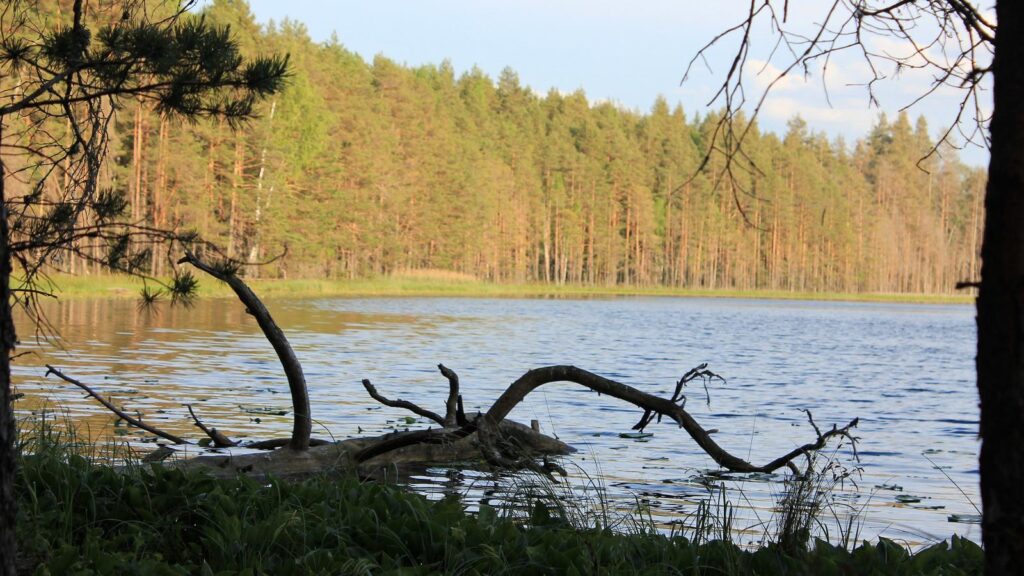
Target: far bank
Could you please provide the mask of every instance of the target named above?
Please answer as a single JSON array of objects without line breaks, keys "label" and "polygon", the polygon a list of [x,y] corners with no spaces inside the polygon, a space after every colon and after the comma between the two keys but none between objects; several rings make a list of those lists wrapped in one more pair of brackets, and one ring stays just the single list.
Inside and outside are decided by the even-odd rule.
[{"label": "far bank", "polygon": [[[280,279],[246,279],[247,283],[262,297],[465,297],[518,298],[586,298],[643,296],[740,298],[936,304],[969,304],[974,302],[974,294],[869,293],[849,293],[798,291],[685,288],[658,286],[617,286],[531,283],[520,284],[490,283],[455,274],[408,274],[356,280]],[[76,276],[59,274],[52,276],[50,290],[54,296],[64,299],[123,298],[138,298],[144,285],[143,280],[125,275]],[[228,287],[208,278],[201,278],[198,293],[201,298],[234,297]]]}]

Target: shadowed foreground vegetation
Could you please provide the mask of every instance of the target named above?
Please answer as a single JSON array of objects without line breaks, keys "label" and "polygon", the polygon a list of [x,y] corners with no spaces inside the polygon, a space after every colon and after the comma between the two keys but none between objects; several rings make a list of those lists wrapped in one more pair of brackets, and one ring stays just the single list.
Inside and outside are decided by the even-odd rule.
[{"label": "shadowed foreground vegetation", "polygon": [[[534,500],[526,522],[509,512],[483,506],[478,514],[467,514],[457,498],[433,502],[395,487],[362,483],[351,477],[335,478],[317,477],[297,482],[260,482],[249,479],[218,480],[205,475],[138,464],[119,471],[77,452],[74,440],[44,427],[24,434],[16,489],[19,505],[19,569],[26,574],[695,574],[981,574],[983,552],[975,543],[956,537],[911,554],[897,543],[885,539],[848,549],[818,540],[787,554],[775,543],[751,551],[726,540],[713,540],[716,528],[693,528],[665,536],[640,520],[631,523],[629,533],[614,532],[599,518],[584,519],[558,506]],[[722,526],[714,518],[697,518],[694,526]]]}]

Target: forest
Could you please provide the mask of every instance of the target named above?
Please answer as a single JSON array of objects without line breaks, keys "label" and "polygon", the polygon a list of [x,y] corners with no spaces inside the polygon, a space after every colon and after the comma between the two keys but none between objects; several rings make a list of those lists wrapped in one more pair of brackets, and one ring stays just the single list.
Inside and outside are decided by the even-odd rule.
[{"label": "forest", "polygon": [[[754,129],[744,147],[749,157],[733,179],[720,179],[721,157],[714,151],[701,169],[718,115],[689,113],[659,98],[646,113],[590,99],[581,91],[536,93],[507,68],[496,81],[477,69],[458,75],[449,63],[409,68],[380,55],[368,63],[336,39],[317,44],[298,21],[258,24],[244,0],[215,0],[203,9],[209,22],[229,26],[244,55],[289,54],[288,88],[257,108],[258,118],[238,124],[221,118],[184,123],[140,99],[124,105],[112,127],[103,185],[126,195],[133,222],[159,229],[193,230],[241,263],[271,262],[247,269],[249,277],[351,279],[422,269],[444,270],[498,282],[855,292],[943,293],[977,276],[985,172],[962,164],[951,147],[936,148],[925,119],[881,114],[863,138],[853,143],[831,138],[795,116],[782,136]],[[175,254],[160,248],[138,255],[153,275],[168,275]],[[73,274],[98,273],[100,266],[69,254],[56,265]],[[28,184],[9,183],[15,196],[27,193]]]}]

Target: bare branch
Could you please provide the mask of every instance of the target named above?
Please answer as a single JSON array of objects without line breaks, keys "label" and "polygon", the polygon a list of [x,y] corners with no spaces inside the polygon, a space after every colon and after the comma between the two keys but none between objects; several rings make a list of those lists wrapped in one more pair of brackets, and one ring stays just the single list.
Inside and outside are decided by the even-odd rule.
[{"label": "bare branch", "polygon": [[73,384],[84,390],[87,394],[95,399],[121,419],[131,425],[166,439],[177,444],[189,444],[187,440],[149,425],[129,415],[109,401],[101,396],[85,384],[78,380],[67,376],[51,365],[47,364],[47,371],[46,375],[53,374],[69,383]]},{"label": "bare branch", "polygon": [[215,447],[229,447],[238,446],[237,442],[230,439],[220,432],[215,428],[210,428],[203,424],[196,415],[192,408],[191,404],[185,404],[193,420],[195,425],[199,428],[212,440]]},{"label": "bare branch", "polygon": [[817,440],[799,447],[763,465],[755,465],[733,455],[717,444],[703,427],[681,406],[670,400],[645,393],[634,388],[573,366],[550,366],[529,371],[509,387],[477,422],[482,443],[494,443],[485,437],[493,437],[497,426],[528,394],[541,385],[559,381],[574,382],[596,391],[622,400],[654,413],[666,416],[677,422],[716,463],[733,472],[772,472],[788,464],[797,457],[821,449],[829,439],[839,436],[854,440],[849,431],[860,421],[856,418],[842,428],[835,428],[824,434],[818,434]]},{"label": "bare branch", "polygon": [[368,379],[363,379],[362,384],[372,398],[380,403],[390,407],[402,408],[410,411],[416,414],[434,421],[440,425],[445,426],[445,419],[436,413],[426,409],[422,408],[414,403],[399,399],[395,400],[390,400],[378,393],[376,389]]}]

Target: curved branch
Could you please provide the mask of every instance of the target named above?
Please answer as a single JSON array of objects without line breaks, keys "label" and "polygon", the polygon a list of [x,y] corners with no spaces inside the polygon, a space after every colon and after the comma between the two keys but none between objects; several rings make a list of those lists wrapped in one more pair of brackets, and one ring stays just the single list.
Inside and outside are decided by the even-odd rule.
[{"label": "curved branch", "polygon": [[76,379],[67,376],[51,365],[47,364],[47,369],[46,376],[53,374],[69,383],[73,384],[84,390],[87,394],[95,399],[121,419],[131,425],[166,439],[177,444],[190,444],[187,440],[144,423],[140,420],[130,416],[122,410],[113,405],[110,401],[102,397],[87,385]]},{"label": "curved branch", "polygon": [[228,284],[248,310],[255,318],[264,334],[276,351],[287,378],[293,404],[294,420],[292,435],[288,446],[294,450],[304,450],[309,447],[312,428],[311,413],[306,383],[301,365],[283,332],[275,322],[262,302],[255,294],[239,277],[229,270],[216,268],[202,261],[189,251],[179,260],[178,264],[187,263]]},{"label": "curved branch", "polygon": [[423,408],[411,402],[399,399],[391,400],[379,394],[377,390],[368,379],[363,379],[362,384],[372,398],[380,403],[390,407],[400,408],[408,410],[416,414],[434,421],[444,426],[446,420],[439,415],[429,410]]},{"label": "curved branch", "polygon": [[529,371],[512,384],[495,402],[487,413],[477,420],[482,443],[494,433],[498,424],[531,392],[540,386],[551,382],[564,381],[572,382],[630,403],[644,409],[670,418],[679,424],[704,451],[719,465],[733,472],[772,472],[786,465],[799,456],[822,448],[829,439],[840,435],[854,440],[849,431],[859,423],[856,418],[843,428],[834,428],[824,434],[819,434],[815,442],[805,444],[759,467],[733,455],[717,444],[703,427],[680,405],[668,399],[651,395],[631,387],[576,367],[563,365],[540,368]]}]

